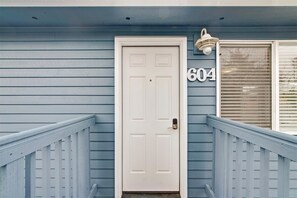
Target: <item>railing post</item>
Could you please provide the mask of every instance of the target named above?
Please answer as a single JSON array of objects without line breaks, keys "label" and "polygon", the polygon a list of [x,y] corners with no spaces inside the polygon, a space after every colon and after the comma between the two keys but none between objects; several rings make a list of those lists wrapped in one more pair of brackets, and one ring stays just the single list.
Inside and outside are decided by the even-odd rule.
[{"label": "railing post", "polygon": [[36,177],[36,152],[30,154],[25,157],[25,197],[28,198],[35,197],[35,193],[36,181],[35,183]]},{"label": "railing post", "polygon": [[25,195],[25,162],[24,158],[20,158],[20,159],[14,161],[7,165],[6,166],[6,186],[5,190],[6,192],[4,197],[11,198],[17,198],[24,197]]},{"label": "railing post", "polygon": [[5,197],[6,189],[6,166],[2,166],[1,168],[0,166],[0,196],[1,198]]},{"label": "railing post", "polygon": [[[232,179],[231,181],[228,177],[230,173],[232,177],[232,170],[229,169],[231,168],[232,169],[232,165],[230,165],[230,157],[232,161],[232,153],[228,153],[232,148],[232,138],[230,135],[223,131],[218,131],[219,135],[218,140],[219,146],[217,152],[219,156],[218,155],[219,164],[215,165],[218,166],[215,171],[218,171],[218,181],[217,185],[219,185],[218,193],[216,192],[217,197],[227,198],[230,193],[229,191],[228,193],[229,187],[230,185],[232,190]],[[231,145],[229,145],[230,141],[231,138]]]},{"label": "railing post", "polygon": [[221,197],[225,197],[225,191],[226,193],[225,184],[225,172],[224,174],[225,168],[225,162],[224,158],[225,152],[225,139],[224,132],[221,131],[217,129],[214,129],[215,135],[215,164],[215,193],[219,198]]},{"label": "railing post", "polygon": [[78,183],[79,187],[78,196],[81,197],[87,197],[88,194],[90,189],[89,178],[89,158],[90,160],[89,153],[89,128],[85,129],[81,132],[78,133],[78,179],[79,177]]}]

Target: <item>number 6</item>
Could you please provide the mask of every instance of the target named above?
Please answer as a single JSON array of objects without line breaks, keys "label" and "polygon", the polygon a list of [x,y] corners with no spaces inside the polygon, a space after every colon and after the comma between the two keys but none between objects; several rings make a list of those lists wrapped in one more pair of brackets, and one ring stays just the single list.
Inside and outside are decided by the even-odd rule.
[{"label": "number 6", "polygon": [[194,81],[197,79],[197,73],[196,75],[197,70],[194,68],[192,68],[188,70],[187,76],[188,80],[193,82]]}]

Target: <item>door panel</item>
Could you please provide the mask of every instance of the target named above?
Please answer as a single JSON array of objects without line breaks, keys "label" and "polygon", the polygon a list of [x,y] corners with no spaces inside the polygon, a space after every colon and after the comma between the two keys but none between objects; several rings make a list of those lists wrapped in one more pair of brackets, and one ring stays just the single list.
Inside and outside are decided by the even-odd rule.
[{"label": "door panel", "polygon": [[131,121],[132,120],[144,120],[145,118],[145,110],[146,112],[145,103],[145,91],[146,93],[145,77],[130,77],[129,88],[130,101],[129,108],[130,106],[129,112]]},{"label": "door panel", "polygon": [[179,191],[179,129],[176,130],[172,129],[172,119],[175,118],[179,119],[179,47],[124,47],[123,50],[123,191]]},{"label": "door panel", "polygon": [[137,173],[145,173],[146,171],[146,138],[145,134],[134,134],[136,135],[131,134],[130,137],[130,146],[129,150],[131,158],[132,159],[136,159],[138,160],[130,161],[130,170],[129,170],[132,174]]}]

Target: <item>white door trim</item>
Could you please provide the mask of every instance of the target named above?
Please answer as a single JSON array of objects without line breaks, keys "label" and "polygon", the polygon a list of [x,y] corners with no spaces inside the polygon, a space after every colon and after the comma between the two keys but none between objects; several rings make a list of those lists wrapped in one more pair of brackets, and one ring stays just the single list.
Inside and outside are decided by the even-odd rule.
[{"label": "white door trim", "polygon": [[179,52],[180,58],[180,192],[181,198],[187,198],[187,174],[188,170],[187,163],[188,165],[187,154],[188,150],[187,139],[187,37],[133,37],[128,36],[126,37],[115,37],[115,198],[121,198],[122,190],[122,148],[122,129],[123,131],[122,122],[122,48],[125,46],[178,46],[180,50]]}]

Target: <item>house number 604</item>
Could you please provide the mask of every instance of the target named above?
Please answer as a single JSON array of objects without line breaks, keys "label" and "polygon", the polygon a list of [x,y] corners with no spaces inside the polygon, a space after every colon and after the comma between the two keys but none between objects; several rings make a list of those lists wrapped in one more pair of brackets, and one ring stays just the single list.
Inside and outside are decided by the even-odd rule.
[{"label": "house number 604", "polygon": [[192,82],[196,80],[196,79],[201,82],[207,81],[206,80],[208,77],[210,81],[214,81],[215,79],[215,68],[210,69],[210,71],[208,72],[203,68],[196,69],[194,68],[190,68],[188,71],[187,76],[189,81],[193,81]]}]

